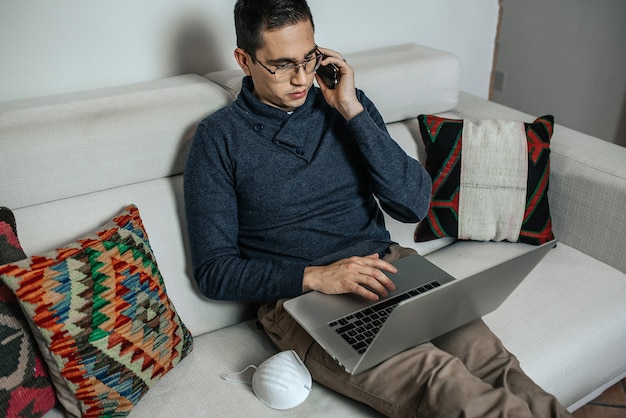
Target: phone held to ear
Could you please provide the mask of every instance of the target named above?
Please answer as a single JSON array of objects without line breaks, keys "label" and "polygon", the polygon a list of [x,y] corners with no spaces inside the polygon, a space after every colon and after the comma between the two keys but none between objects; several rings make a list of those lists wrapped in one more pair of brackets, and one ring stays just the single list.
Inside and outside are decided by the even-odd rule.
[{"label": "phone held to ear", "polygon": [[331,89],[335,88],[339,81],[339,72],[336,66],[332,64],[324,66],[320,66],[317,70],[317,73],[321,78],[327,87]]}]

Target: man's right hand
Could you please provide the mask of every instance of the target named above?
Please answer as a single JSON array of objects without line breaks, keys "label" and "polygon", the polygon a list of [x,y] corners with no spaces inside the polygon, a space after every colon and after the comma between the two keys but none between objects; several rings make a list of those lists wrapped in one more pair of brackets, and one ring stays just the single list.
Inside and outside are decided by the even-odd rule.
[{"label": "man's right hand", "polygon": [[366,257],[352,257],[340,260],[327,266],[310,266],[305,268],[303,280],[303,292],[316,290],[322,293],[331,294],[353,293],[374,301],[386,296],[388,292],[395,289],[395,284],[382,272],[396,273],[397,269],[392,265],[381,259],[377,253]]}]

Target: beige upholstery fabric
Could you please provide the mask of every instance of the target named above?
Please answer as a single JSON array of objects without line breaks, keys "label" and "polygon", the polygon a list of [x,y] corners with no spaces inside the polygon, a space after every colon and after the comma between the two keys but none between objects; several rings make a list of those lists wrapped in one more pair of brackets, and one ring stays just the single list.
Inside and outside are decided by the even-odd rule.
[{"label": "beige upholstery fabric", "polygon": [[229,99],[226,92],[199,76],[184,75],[146,83],[57,96],[6,102],[0,102],[0,153],[11,157],[3,160],[2,170],[11,175],[2,178],[2,204],[13,209],[21,207],[179,173],[186,157],[187,146],[200,119],[228,103]]},{"label": "beige upholstery fabric", "polygon": [[[151,390],[132,413],[133,417],[208,416],[278,416],[277,412],[263,406],[247,388],[221,380],[222,374],[241,370],[249,364],[258,364],[274,352],[267,339],[251,322],[240,323],[252,316],[247,305],[206,300],[198,291],[192,277],[185,232],[181,173],[188,142],[199,119],[230,101],[236,84],[228,92],[200,76],[181,76],[147,83],[60,96],[0,103],[0,195],[1,203],[15,210],[21,242],[27,255],[42,252],[89,233],[131,202],[139,207],[171,299],[195,338],[195,351]],[[550,197],[555,234],[561,242],[501,308],[486,319],[512,352],[517,354],[529,375],[571,408],[598,388],[624,375],[626,356],[622,349],[626,344],[624,300],[626,296],[625,262],[626,150],[557,125],[552,144],[552,171]],[[455,110],[440,116],[473,119],[529,120],[529,115],[458,91],[458,69],[445,53],[440,63],[429,61],[435,57],[419,55],[423,49],[403,46],[362,54],[347,58],[357,71],[357,82],[375,102],[388,122],[389,132],[410,155],[423,160],[424,153],[415,118],[419,113],[445,112],[458,104]],[[414,225],[388,220],[393,240],[414,248],[451,273],[461,278],[526,248],[523,244],[493,243],[436,242],[444,249],[420,248],[413,240]],[[361,416],[367,412],[361,405],[342,399],[315,385],[312,394],[301,408],[286,413],[291,416]],[[456,85],[456,91],[435,88],[448,105],[429,101],[428,86],[419,86],[419,80],[427,81],[434,68],[452,78],[446,88]],[[418,55],[401,60],[408,50]],[[60,416],[58,410],[48,416]]]}]

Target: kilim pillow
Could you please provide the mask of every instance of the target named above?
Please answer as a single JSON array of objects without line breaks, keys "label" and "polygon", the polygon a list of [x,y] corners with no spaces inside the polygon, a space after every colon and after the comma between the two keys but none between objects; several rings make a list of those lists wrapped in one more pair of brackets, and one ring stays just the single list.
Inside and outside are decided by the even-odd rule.
[{"label": "kilim pillow", "polygon": [[[54,390],[43,359],[32,336],[28,323],[19,306],[16,298],[8,287],[0,282],[0,417],[40,417],[54,407],[55,403]],[[21,260],[26,257],[18,240],[14,216],[10,209],[0,206],[0,265]]]},{"label": "kilim pillow", "polygon": [[180,319],[168,296],[137,207],[131,205],[95,234],[43,255],[0,267],[0,276],[18,298],[23,310],[29,317],[40,346],[46,346],[44,354],[60,400],[69,415],[89,417],[102,416],[125,416],[153,385],[192,350],[192,336]]},{"label": "kilim pillow", "polygon": [[[415,232],[415,242],[421,242],[443,237],[452,237],[464,239],[475,239],[471,237],[459,236],[459,198],[461,186],[464,120],[460,120],[443,118],[431,115],[418,115],[418,121],[427,156],[425,166],[433,181],[432,198],[427,216],[420,222]],[[520,209],[520,226],[517,242],[537,245],[554,239],[547,195],[549,183],[550,159],[550,140],[553,132],[554,116],[548,115],[536,119],[533,123],[522,123],[520,129],[520,135],[526,135],[527,146],[523,152],[527,152],[528,167],[525,187],[525,206],[523,194]],[[506,205],[510,202],[501,200],[494,205]],[[492,236],[484,240],[499,240]]]}]

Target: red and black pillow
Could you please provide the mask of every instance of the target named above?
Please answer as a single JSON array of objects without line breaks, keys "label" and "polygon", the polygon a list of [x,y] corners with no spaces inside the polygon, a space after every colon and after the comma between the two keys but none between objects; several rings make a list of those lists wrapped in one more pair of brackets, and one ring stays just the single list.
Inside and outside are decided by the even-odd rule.
[{"label": "red and black pillow", "polygon": [[[44,362],[30,330],[28,323],[20,308],[17,299],[12,292],[4,283],[0,282],[0,379],[4,382],[0,387],[0,416],[9,417],[41,417],[55,406],[55,393]],[[17,237],[16,226],[14,215],[8,208],[0,207],[0,265],[15,262],[26,258]]]},{"label": "red and black pillow", "polygon": [[[420,222],[415,232],[415,241],[419,242],[444,237],[458,237],[458,218],[461,171],[461,158],[463,146],[463,120],[441,118],[433,115],[418,115],[418,121],[427,156],[425,166],[433,181],[432,197],[427,217]],[[518,242],[539,245],[554,238],[547,194],[549,186],[550,160],[550,140],[552,136],[554,124],[554,116],[548,115],[537,118],[533,123],[524,123],[528,149],[528,172],[526,204]]]}]

